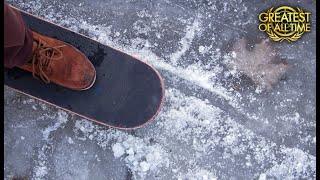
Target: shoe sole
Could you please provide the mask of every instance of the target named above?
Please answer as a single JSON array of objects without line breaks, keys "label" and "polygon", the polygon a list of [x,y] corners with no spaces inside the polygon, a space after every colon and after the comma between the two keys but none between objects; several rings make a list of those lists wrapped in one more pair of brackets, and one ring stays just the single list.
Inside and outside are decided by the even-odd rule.
[{"label": "shoe sole", "polygon": [[79,89],[73,89],[76,90],[82,91],[90,89],[94,84],[96,80],[96,72],[94,78],[92,82],[87,88]]}]

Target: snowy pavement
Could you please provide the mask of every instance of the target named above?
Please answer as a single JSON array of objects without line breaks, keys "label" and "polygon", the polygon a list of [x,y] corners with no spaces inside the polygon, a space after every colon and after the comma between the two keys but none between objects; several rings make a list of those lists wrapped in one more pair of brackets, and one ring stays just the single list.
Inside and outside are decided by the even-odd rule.
[{"label": "snowy pavement", "polygon": [[[226,0],[221,2],[206,0],[113,0],[109,1],[99,0],[53,0],[10,0],[9,3],[38,16],[84,34],[99,41],[129,53],[153,65],[163,77],[166,88],[166,98],[162,111],[151,123],[140,129],[129,131],[118,130],[95,124],[91,122],[15,92],[9,88],[5,88],[5,114],[4,179],[9,179],[13,176],[26,176],[32,179],[86,180],[91,179],[98,180],[102,179],[127,180],[131,179],[162,180],[172,179],[191,180],[211,180],[215,179],[230,180],[255,179],[259,180],[280,179],[316,179],[316,112],[315,107],[316,87],[315,80],[316,46],[315,0],[271,2]],[[269,43],[261,39],[268,39],[264,33],[258,31],[258,14],[273,6],[279,6],[285,4],[311,12],[311,32],[305,34],[295,43]],[[265,76],[275,83],[265,83],[255,79],[261,72],[257,70],[258,63],[273,72]],[[232,64],[235,57],[242,60]]]}]

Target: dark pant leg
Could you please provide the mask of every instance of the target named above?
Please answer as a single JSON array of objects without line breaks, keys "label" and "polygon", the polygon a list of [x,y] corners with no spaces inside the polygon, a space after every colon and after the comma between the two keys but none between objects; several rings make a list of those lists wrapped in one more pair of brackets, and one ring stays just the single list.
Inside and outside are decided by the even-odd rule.
[{"label": "dark pant leg", "polygon": [[32,53],[33,38],[32,33],[25,25],[21,16],[19,12],[11,7],[4,1],[4,66],[8,68],[12,68],[12,67],[24,65],[26,63],[31,59]]}]

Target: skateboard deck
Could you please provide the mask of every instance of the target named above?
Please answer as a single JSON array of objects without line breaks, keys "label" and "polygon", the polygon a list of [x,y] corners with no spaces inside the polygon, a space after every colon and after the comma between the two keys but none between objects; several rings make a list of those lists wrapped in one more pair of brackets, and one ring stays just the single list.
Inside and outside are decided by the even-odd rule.
[{"label": "skateboard deck", "polygon": [[16,8],[21,14],[27,26],[32,30],[41,34],[55,38],[70,44],[78,49],[85,54],[95,67],[96,71],[96,80],[94,84],[90,89],[83,91],[77,91],[65,88],[52,83],[47,84],[34,78],[31,73],[18,68],[4,69],[4,84],[9,87],[17,91],[59,108],[73,113],[100,124],[116,128],[125,129],[131,129],[140,127],[146,124],[153,119],[160,110],[164,99],[164,85],[161,76],[153,67],[138,59],[112,47],[105,45],[87,37],[47,21]]}]

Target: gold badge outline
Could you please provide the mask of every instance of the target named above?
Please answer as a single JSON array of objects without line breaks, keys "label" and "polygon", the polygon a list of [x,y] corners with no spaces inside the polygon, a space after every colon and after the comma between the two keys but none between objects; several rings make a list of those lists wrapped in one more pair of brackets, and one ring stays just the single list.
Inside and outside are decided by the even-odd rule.
[{"label": "gold badge outline", "polygon": [[[266,28],[266,30],[265,31],[272,40],[281,42],[285,40],[287,40],[288,42],[295,41],[296,41],[306,32],[304,27],[302,31],[293,31],[288,34],[284,34],[280,32],[277,31],[276,32],[272,22],[271,24],[269,21],[271,28]],[[275,7],[271,7],[271,8],[267,10],[266,14],[274,13],[279,12],[279,11],[284,9],[286,10],[290,10],[291,12],[295,12],[304,13],[304,11],[300,8],[298,6],[296,11],[294,8],[287,6],[280,6],[272,12],[272,11],[274,8]],[[266,23],[265,23],[266,25],[268,24]],[[302,22],[305,23],[307,22]]]}]

